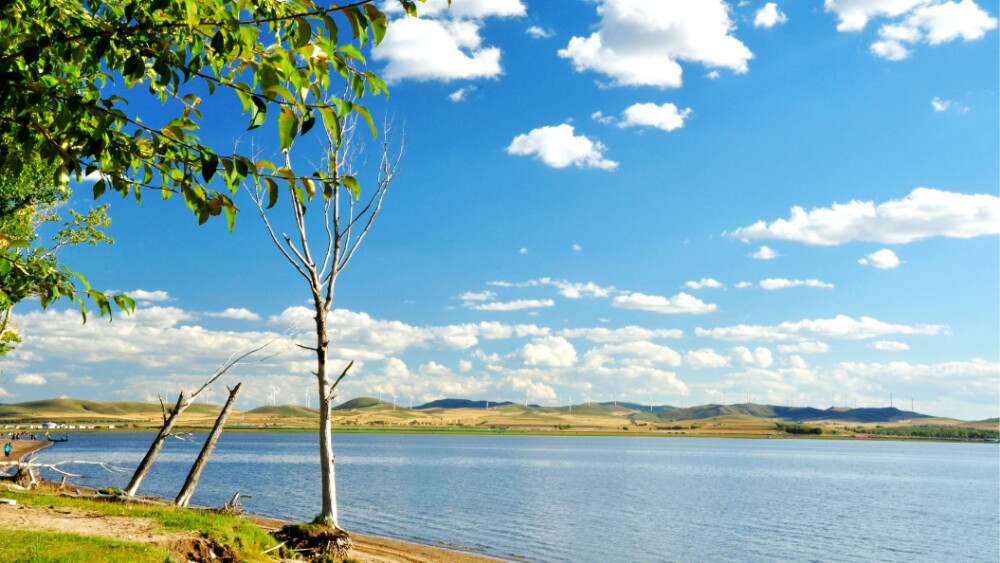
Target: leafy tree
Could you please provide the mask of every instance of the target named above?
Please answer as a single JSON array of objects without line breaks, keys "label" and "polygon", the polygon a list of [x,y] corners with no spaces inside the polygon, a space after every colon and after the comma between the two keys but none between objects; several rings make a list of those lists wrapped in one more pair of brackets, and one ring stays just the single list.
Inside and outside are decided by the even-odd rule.
[{"label": "leafy tree", "polygon": [[58,263],[58,250],[67,245],[114,243],[101,229],[111,224],[104,205],[83,214],[69,209],[70,220],[63,222],[51,238],[43,241],[37,231],[45,224],[56,224],[63,220],[55,210],[68,199],[69,191],[54,186],[43,162],[29,154],[24,156],[26,162],[18,173],[0,173],[0,356],[9,353],[20,340],[17,330],[10,324],[13,306],[25,299],[36,296],[44,307],[63,296],[77,304],[86,320],[86,303],[88,299],[96,303],[101,313],[110,315],[112,301],[123,310],[132,311],[135,303],[126,295],[113,295],[110,299],[101,292],[91,289],[85,277]]},{"label": "leafy tree", "polygon": [[[50,177],[57,189],[66,189],[71,177],[100,176],[93,188],[96,197],[109,190],[138,198],[149,189],[159,190],[165,199],[179,193],[201,222],[225,214],[231,229],[238,209],[231,196],[242,183],[250,184],[261,212],[276,205],[280,191],[289,191],[297,222],[317,193],[326,207],[337,209],[332,243],[345,242],[371,224],[356,218],[378,209],[384,190],[381,178],[366,206],[361,204],[361,186],[336,154],[312,170],[294,171],[288,152],[294,141],[321,124],[333,154],[344,149],[344,128],[359,119],[377,132],[368,110],[358,101],[368,94],[386,93],[384,81],[364,67],[363,47],[382,40],[388,26],[385,14],[370,0],[324,6],[305,0],[0,0],[0,138],[15,137],[23,150],[55,163]],[[250,130],[264,125],[268,115],[277,114],[278,149],[285,155],[280,165],[203,143],[200,138],[202,97],[225,93],[239,100]],[[326,375],[325,360],[329,344],[325,329],[335,278],[349,259],[359,239],[352,246],[338,247],[331,255],[333,271],[286,246],[309,281],[317,314],[317,376],[322,398],[320,415],[328,421],[333,386]],[[336,525],[329,425],[321,426],[322,518]],[[0,145],[0,170],[17,174],[23,169],[18,154]],[[162,105],[153,115],[138,115],[128,105],[129,98],[150,97]],[[408,14],[417,14],[414,0],[397,0]],[[350,211],[341,215],[341,196],[348,195]]]}]

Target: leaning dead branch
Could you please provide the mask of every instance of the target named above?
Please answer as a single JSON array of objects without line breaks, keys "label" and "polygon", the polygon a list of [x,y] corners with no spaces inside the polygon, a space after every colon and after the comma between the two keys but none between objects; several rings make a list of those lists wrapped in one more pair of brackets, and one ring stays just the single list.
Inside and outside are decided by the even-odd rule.
[{"label": "leaning dead branch", "polygon": [[182,413],[191,405],[196,397],[228,371],[238,365],[264,362],[281,352],[254,358],[255,355],[279,341],[283,337],[279,337],[271,340],[262,345],[241,353],[233,353],[205,382],[201,387],[189,394],[183,390],[179,395],[176,403],[164,422],[146,454],[140,462],[124,492],[128,496],[134,496],[167,438],[173,434],[173,429]]}]

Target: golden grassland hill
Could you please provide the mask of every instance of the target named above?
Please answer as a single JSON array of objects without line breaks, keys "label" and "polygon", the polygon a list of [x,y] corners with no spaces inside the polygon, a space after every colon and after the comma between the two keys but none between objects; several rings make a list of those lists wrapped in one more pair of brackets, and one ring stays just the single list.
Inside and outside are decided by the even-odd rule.
[{"label": "golden grassland hill", "polygon": [[[561,406],[544,406],[455,399],[444,399],[412,408],[371,397],[358,397],[336,406],[333,412],[333,423],[340,428],[378,428],[414,431],[453,429],[468,431],[500,431],[590,433],[650,433],[734,436],[757,436],[781,434],[775,423],[789,423],[819,426],[838,433],[897,427],[967,427],[991,431],[997,429],[997,419],[969,422],[937,418],[893,408],[866,408],[862,409],[794,407],[750,404],[723,405],[711,404],[681,408],[666,405],[652,406],[621,402],[591,403]],[[163,418],[160,404],[133,402],[100,402],[71,399],[52,399],[0,405],[0,424],[22,423],[35,424],[45,421],[65,423],[113,423],[122,426],[127,424],[145,428],[158,426]],[[317,428],[318,410],[298,405],[278,405],[233,412],[229,426],[237,428]],[[221,409],[219,405],[195,403],[182,415],[181,424],[190,427],[209,427]]]}]

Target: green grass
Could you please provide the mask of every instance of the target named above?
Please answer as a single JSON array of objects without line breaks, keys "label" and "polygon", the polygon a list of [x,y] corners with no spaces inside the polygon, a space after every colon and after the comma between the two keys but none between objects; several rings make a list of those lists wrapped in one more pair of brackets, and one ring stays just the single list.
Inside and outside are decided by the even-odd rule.
[{"label": "green grass", "polygon": [[11,563],[75,563],[87,561],[100,561],[108,563],[163,563],[170,560],[170,553],[165,549],[135,542],[65,533],[34,531],[1,530],[3,540],[0,544],[0,561]]},{"label": "green grass", "polygon": [[[22,505],[72,508],[94,512],[103,516],[112,516],[148,518],[158,522],[167,530],[196,532],[221,544],[229,545],[237,551],[241,561],[271,561],[266,555],[260,555],[262,551],[280,543],[261,528],[239,517],[200,509],[183,509],[170,506],[149,505],[124,501],[102,501],[35,492],[4,491],[4,497],[16,499]],[[0,556],[0,561],[10,560]],[[86,561],[89,559],[77,559],[77,561]]]}]

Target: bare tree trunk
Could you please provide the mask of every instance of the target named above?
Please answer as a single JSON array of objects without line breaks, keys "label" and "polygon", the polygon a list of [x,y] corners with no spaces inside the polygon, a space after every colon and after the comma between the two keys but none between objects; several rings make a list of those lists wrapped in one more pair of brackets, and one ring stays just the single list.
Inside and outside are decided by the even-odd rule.
[{"label": "bare tree trunk", "polygon": [[171,414],[165,421],[146,454],[136,469],[128,485],[123,493],[128,496],[134,496],[144,478],[163,445],[166,439],[170,434],[180,415],[190,404],[183,390],[179,395],[177,402]]},{"label": "bare tree trunk", "polygon": [[219,438],[230,413],[240,392],[242,383],[238,383],[230,392],[229,397],[199,455],[191,469],[183,486],[175,501],[176,505],[184,507],[188,506],[191,497],[198,483],[201,473]]}]

